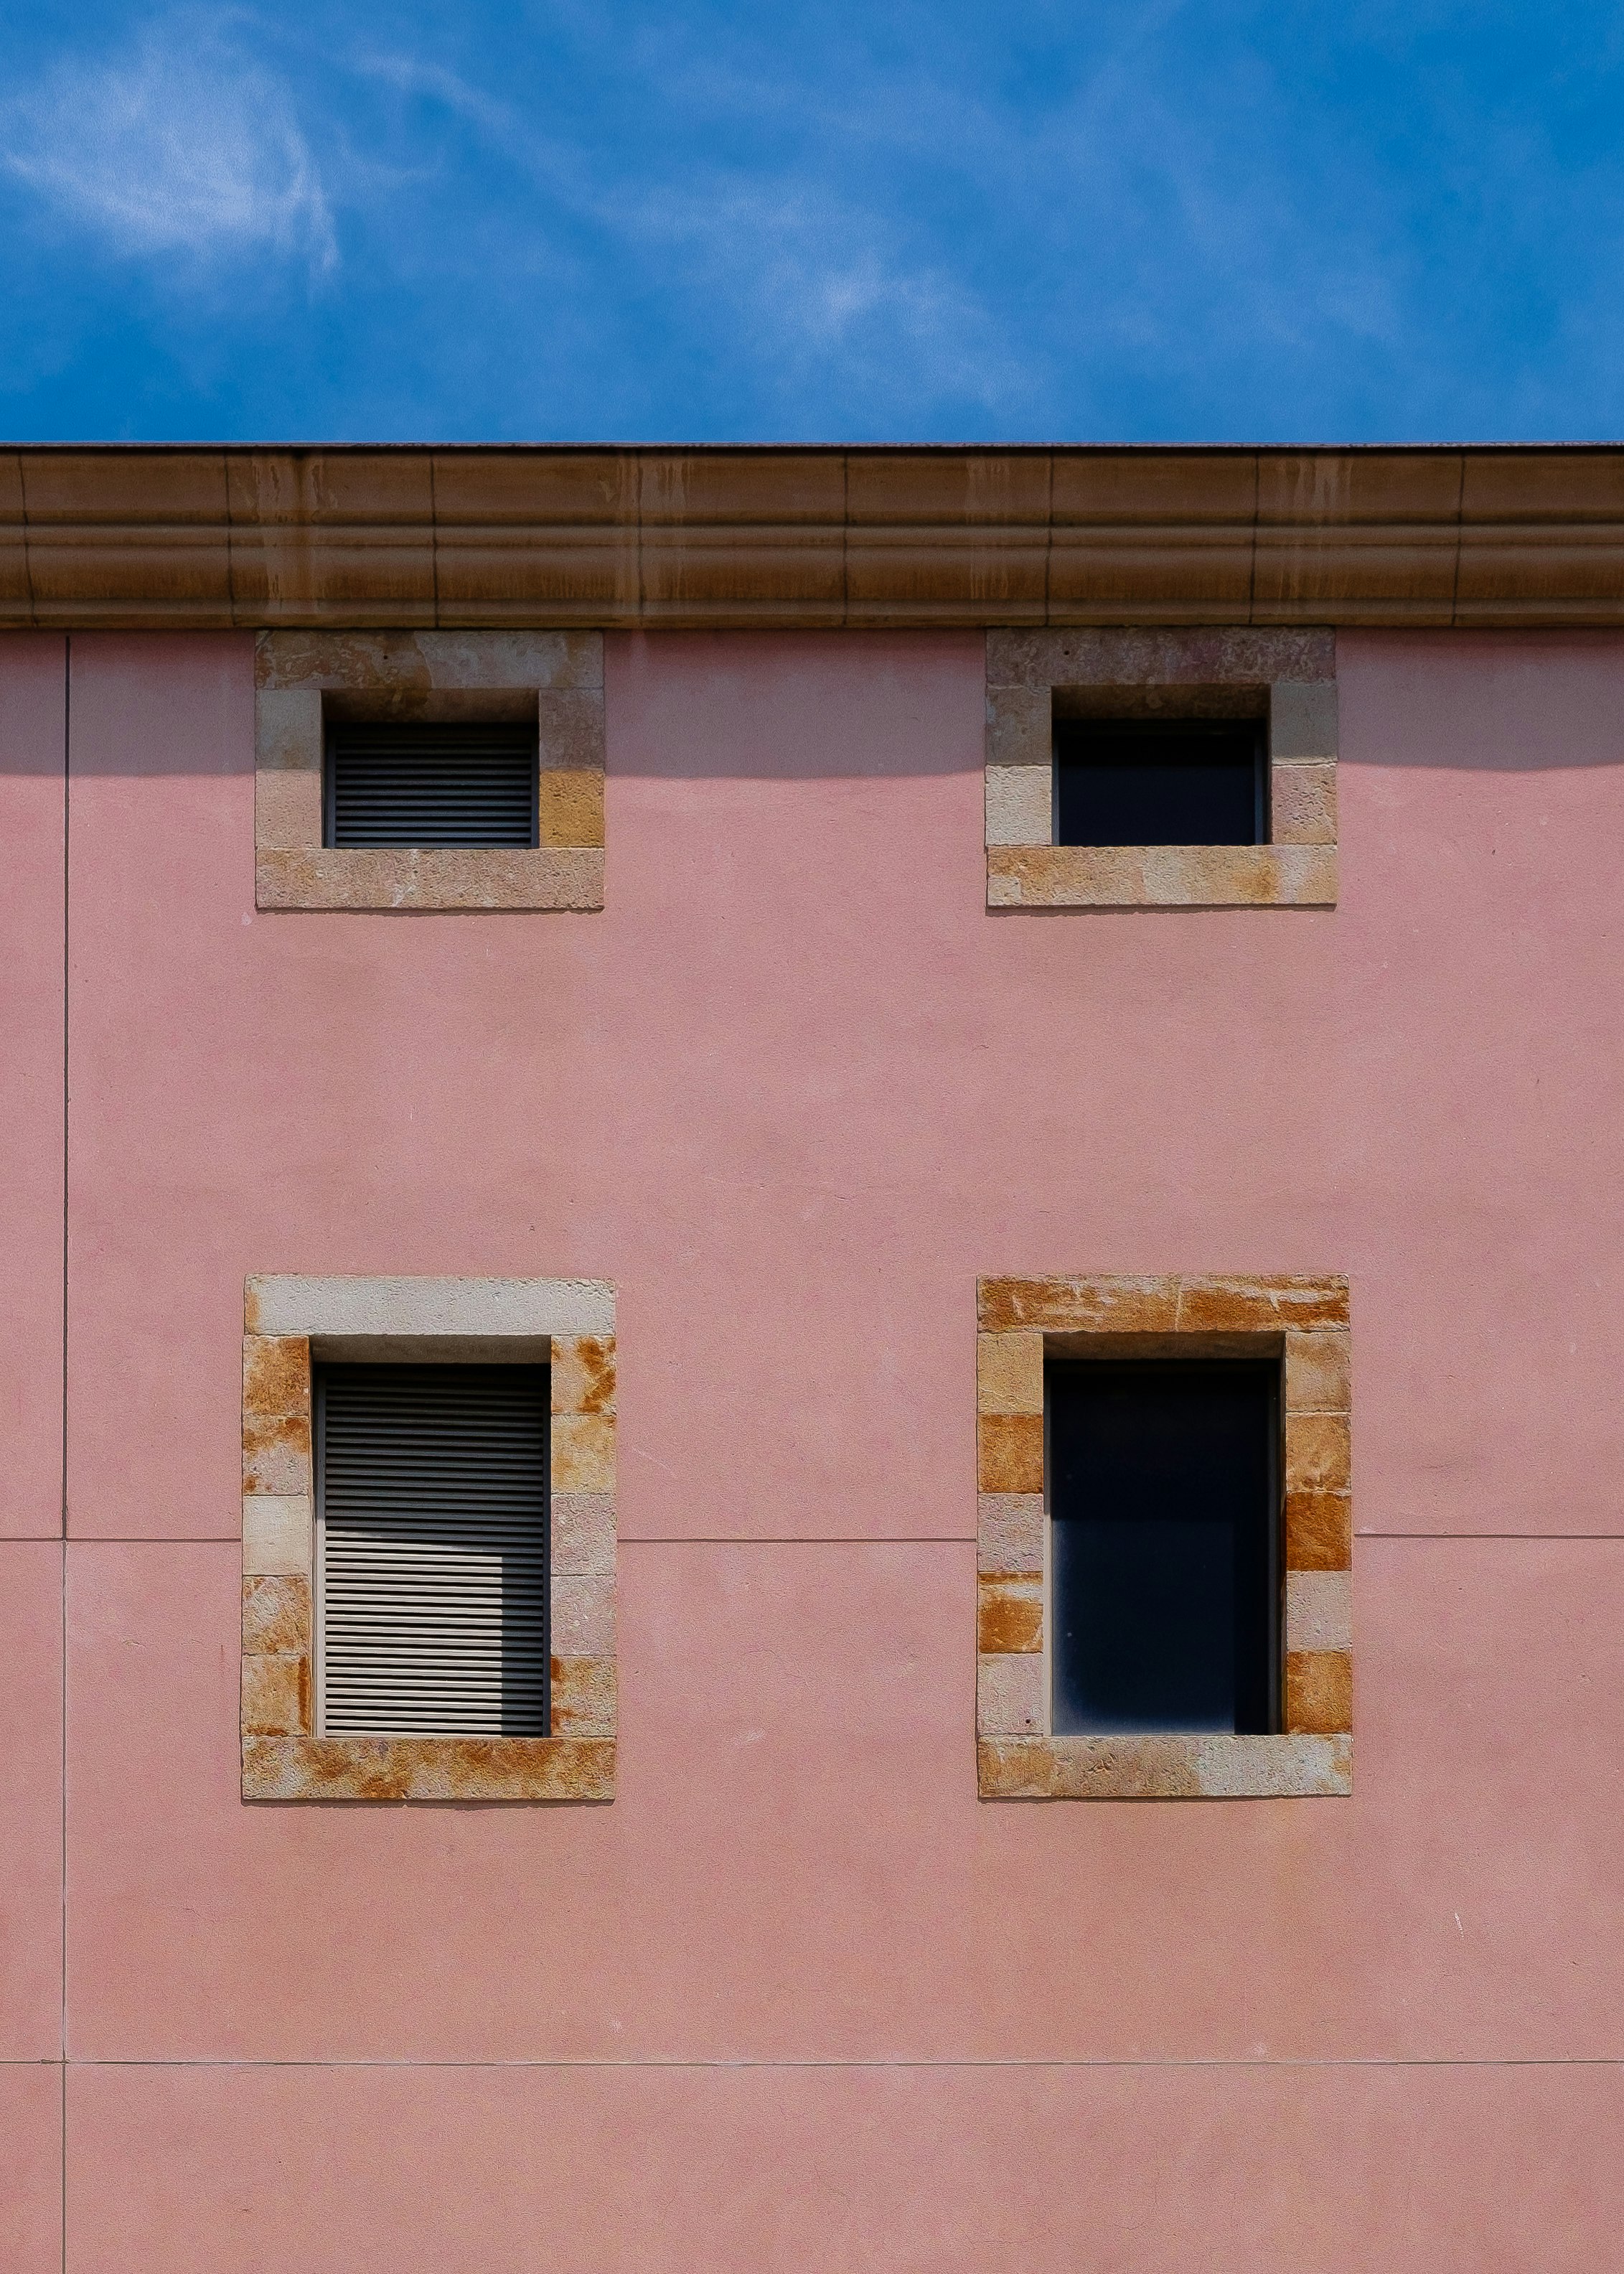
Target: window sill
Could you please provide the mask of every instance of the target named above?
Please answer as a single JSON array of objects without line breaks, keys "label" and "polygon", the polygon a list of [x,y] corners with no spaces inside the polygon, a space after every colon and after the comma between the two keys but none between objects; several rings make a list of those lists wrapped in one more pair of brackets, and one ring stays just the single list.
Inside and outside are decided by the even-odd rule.
[{"label": "window sill", "polygon": [[497,1738],[325,1737],[244,1734],[242,1751],[242,1791],[245,1801],[608,1801],[613,1798],[616,1745],[613,1736]]},{"label": "window sill", "polygon": [[1352,1789],[1352,1736],[1289,1735],[1247,1736],[1214,1733],[1113,1737],[1080,1736],[981,1738],[977,1747],[979,1795],[985,1799],[1112,1799],[1343,1796]]},{"label": "window sill", "polygon": [[1336,846],[1272,844],[1238,847],[1167,847],[989,846],[987,900],[989,907],[1335,907],[1338,885]]},{"label": "window sill", "polygon": [[601,847],[476,848],[327,847],[260,848],[255,856],[256,905],[259,909],[393,912],[481,910],[547,911],[598,911],[604,907],[605,855]]}]

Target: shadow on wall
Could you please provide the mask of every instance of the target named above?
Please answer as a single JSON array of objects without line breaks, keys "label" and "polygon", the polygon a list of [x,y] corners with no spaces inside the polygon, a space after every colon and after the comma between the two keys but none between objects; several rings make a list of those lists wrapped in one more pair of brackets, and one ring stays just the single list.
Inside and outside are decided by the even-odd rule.
[{"label": "shadow on wall", "polygon": [[1341,764],[1511,772],[1590,768],[1624,764],[1624,635],[1603,632],[1485,634],[1446,631],[1417,633],[1355,632],[1337,635]]}]

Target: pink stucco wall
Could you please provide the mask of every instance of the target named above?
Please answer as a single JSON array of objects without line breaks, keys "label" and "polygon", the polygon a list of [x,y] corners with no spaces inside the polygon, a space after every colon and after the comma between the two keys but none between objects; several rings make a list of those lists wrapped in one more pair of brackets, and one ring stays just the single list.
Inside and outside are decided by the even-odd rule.
[{"label": "pink stucco wall", "polygon": [[[0,1534],[0,2264],[35,2270],[89,2270],[810,2269],[1393,2270],[1586,2269],[1608,2262],[1624,2211],[1624,1876],[1620,1359],[1624,1359],[1624,1066],[1616,1043],[1624,751],[1624,640],[1365,636],[1341,641],[1342,904],[1336,912],[989,915],[982,908],[981,641],[970,636],[613,638],[607,645],[609,906],[603,915],[372,917],[253,912],[251,641],[76,635],[0,644],[0,925],[5,992]],[[622,1735],[619,1797],[605,1808],[244,1808],[237,1796],[237,1343],[244,1275],[274,1270],[603,1275],[620,1287]],[[1352,1801],[1026,1806],[978,1803],[974,1774],[974,1279],[981,1270],[1347,1270],[1354,1281],[1358,1766]],[[64,729],[67,744],[67,1410],[63,1407]]]}]

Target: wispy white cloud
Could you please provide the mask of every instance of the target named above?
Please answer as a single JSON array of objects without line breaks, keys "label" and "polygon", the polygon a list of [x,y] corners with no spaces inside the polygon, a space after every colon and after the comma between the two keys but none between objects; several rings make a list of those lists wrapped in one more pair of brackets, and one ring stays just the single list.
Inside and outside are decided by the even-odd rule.
[{"label": "wispy white cloud", "polygon": [[233,41],[231,18],[183,16],[161,20],[124,53],[98,59],[66,58],[0,108],[0,165],[64,215],[125,254],[183,254],[204,260],[265,249],[325,271],[338,260],[332,217],[320,172],[285,82],[250,58]]}]

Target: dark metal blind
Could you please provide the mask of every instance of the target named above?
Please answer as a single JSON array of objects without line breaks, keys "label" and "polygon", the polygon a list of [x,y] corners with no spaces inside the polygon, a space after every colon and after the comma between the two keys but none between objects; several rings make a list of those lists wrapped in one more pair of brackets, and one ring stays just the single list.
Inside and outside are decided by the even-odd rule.
[{"label": "dark metal blind", "polygon": [[325,842],[333,847],[529,847],[537,842],[538,740],[534,729],[518,724],[340,723],[328,733],[325,786]]},{"label": "dark metal blind", "polygon": [[354,1365],[323,1367],[317,1375],[319,1677],[323,1731],[428,1735],[546,1735],[548,1724],[548,1375],[544,1367]]}]

